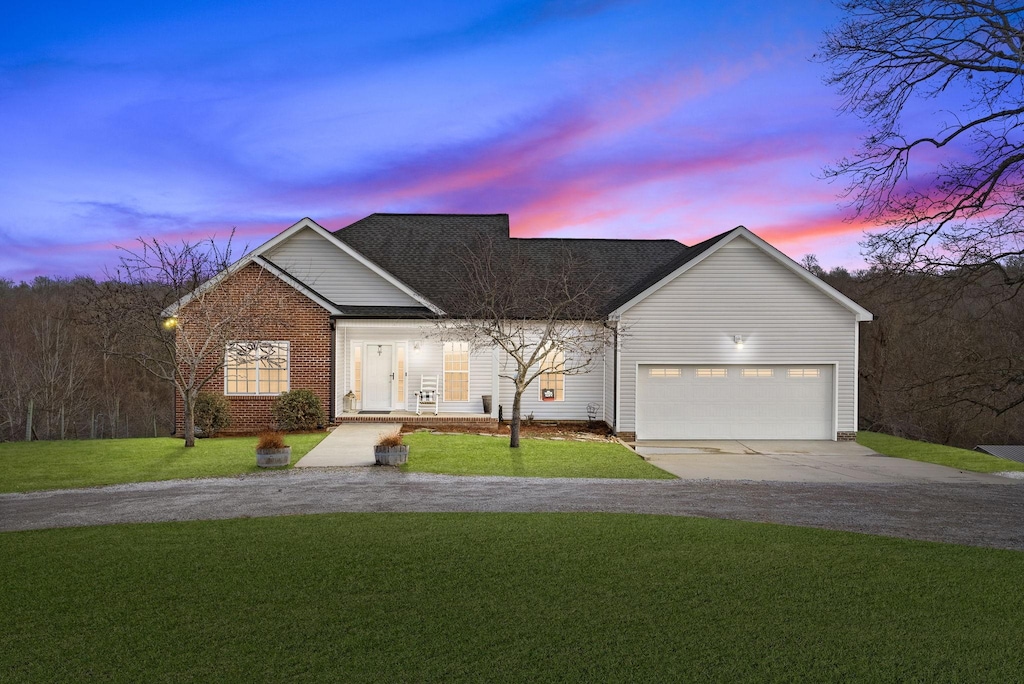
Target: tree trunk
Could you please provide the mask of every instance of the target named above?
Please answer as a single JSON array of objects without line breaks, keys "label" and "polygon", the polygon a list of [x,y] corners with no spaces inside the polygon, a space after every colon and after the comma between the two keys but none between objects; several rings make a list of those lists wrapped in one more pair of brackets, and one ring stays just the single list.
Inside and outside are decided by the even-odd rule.
[{"label": "tree trunk", "polygon": [[195,447],[194,413],[194,397],[192,391],[186,391],[183,395],[183,427],[185,447]]},{"label": "tree trunk", "polygon": [[510,448],[518,448],[520,445],[520,422],[522,390],[517,387],[514,397],[512,409],[512,415],[510,425]]}]

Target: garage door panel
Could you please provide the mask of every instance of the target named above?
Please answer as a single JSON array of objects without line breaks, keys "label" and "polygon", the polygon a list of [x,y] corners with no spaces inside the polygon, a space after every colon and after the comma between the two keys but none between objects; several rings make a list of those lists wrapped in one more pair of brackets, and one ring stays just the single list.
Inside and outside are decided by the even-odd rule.
[{"label": "garage door panel", "polygon": [[637,397],[637,439],[833,439],[833,395],[832,366],[810,364],[797,366],[769,365],[639,365],[638,370]]}]

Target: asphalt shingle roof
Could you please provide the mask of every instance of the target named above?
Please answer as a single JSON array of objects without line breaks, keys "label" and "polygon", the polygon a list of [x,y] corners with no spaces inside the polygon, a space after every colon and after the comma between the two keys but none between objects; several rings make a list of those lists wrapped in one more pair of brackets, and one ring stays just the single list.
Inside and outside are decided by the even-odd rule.
[{"label": "asphalt shingle roof", "polygon": [[975,449],[997,457],[1022,463],[1024,463],[1024,445],[978,445]]},{"label": "asphalt shingle roof", "polygon": [[727,234],[722,234],[690,248],[674,240],[535,238],[511,238],[508,214],[397,214],[375,213],[335,232],[334,235],[392,274],[432,303],[449,312],[457,312],[464,295],[456,281],[442,275],[453,261],[453,256],[483,238],[516,250],[532,268],[550,268],[565,250],[569,250],[601,273],[608,293],[605,314],[635,296],[711,246]]}]

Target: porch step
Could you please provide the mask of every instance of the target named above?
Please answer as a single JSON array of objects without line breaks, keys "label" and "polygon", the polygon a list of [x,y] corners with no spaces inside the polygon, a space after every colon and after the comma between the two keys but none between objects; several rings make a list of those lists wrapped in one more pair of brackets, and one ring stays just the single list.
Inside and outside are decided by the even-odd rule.
[{"label": "porch step", "polygon": [[399,422],[405,425],[416,425],[425,426],[449,424],[480,424],[497,423],[496,419],[484,414],[452,414],[442,415],[424,414],[419,416],[411,412],[392,412],[388,414],[345,414],[335,417],[334,422],[338,424],[355,423],[392,423]]}]

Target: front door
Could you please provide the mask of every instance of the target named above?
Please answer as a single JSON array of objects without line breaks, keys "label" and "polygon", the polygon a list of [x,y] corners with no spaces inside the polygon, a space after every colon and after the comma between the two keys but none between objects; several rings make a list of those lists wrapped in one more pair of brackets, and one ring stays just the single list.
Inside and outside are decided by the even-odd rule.
[{"label": "front door", "polygon": [[394,377],[393,362],[393,346],[389,344],[380,344],[366,343],[363,355],[362,410],[389,410],[393,409],[392,400],[392,390]]}]

